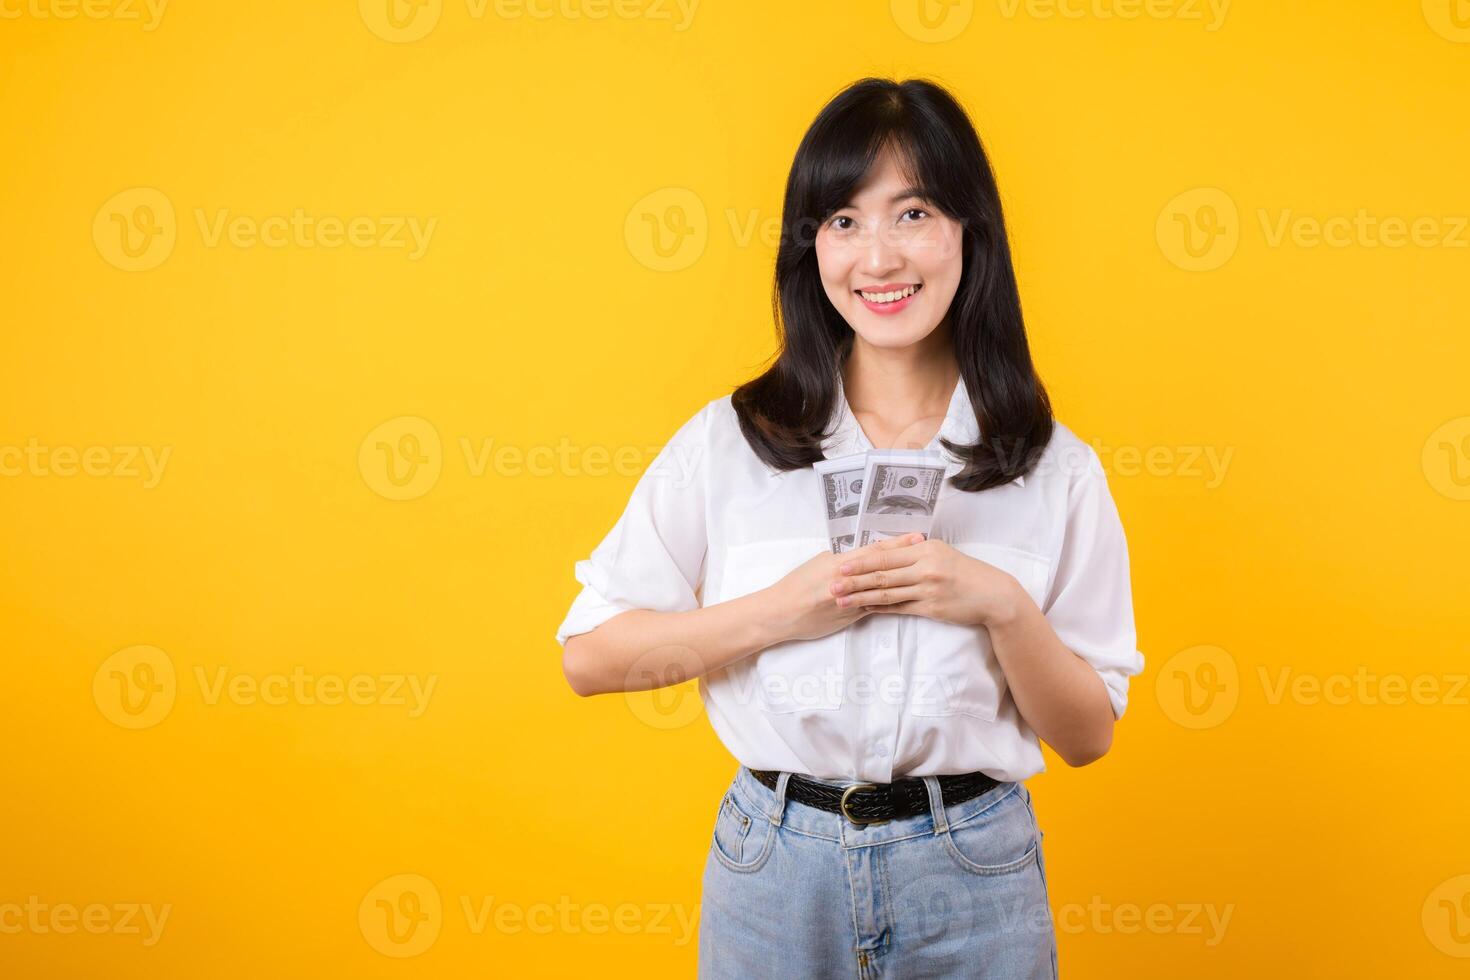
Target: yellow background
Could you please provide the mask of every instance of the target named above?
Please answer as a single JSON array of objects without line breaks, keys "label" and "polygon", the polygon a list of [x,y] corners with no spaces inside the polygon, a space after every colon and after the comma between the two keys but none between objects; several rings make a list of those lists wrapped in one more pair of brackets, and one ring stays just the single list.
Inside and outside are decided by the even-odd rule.
[{"label": "yellow background", "polygon": [[[140,1],[4,0],[0,29],[1,447],[146,447],[171,454],[153,486],[112,454],[89,475],[27,461],[0,478],[3,683],[0,903],[170,907],[161,937],[30,928],[0,933],[0,974],[16,977],[693,975],[700,879],[719,796],[736,767],[682,690],[578,700],[564,683],[553,633],[577,589],[571,569],[610,527],[656,448],[700,406],[756,372],[774,347],[768,293],[783,181],[798,139],[825,100],[857,76],[928,74],[965,100],[999,171],[1034,352],[1061,420],[1102,452],[1130,540],[1140,645],[1148,659],[1108,758],[1079,770],[1057,760],[1031,783],[1042,828],[1066,977],[1462,976],[1470,965],[1467,697],[1464,557],[1470,542],[1470,414],[1465,161],[1470,12],[1463,1],[1233,3],[1221,22],[1194,0],[1135,8],[1072,0],[1067,17],[1040,3],[845,3],[664,3],[511,5],[374,3],[173,2],[152,23]],[[358,245],[295,237],[276,247],[208,234],[223,212],[246,230],[297,213],[368,226]],[[212,688],[219,676],[269,684],[297,670],[344,685],[364,674],[374,703],[321,704],[322,686],[274,702]],[[1282,672],[1336,689],[1359,671],[1438,683],[1428,701],[1386,705],[1371,681],[1332,704],[1304,687],[1274,694]],[[1422,240],[1393,248],[1357,229],[1335,246],[1313,242],[1309,222],[1359,214],[1427,223]],[[392,218],[435,223],[423,254],[389,244]],[[422,712],[390,701],[394,674],[436,685]],[[119,678],[153,683],[156,719],[129,713]],[[384,936],[380,901],[423,916],[414,935]],[[158,232],[122,252],[119,221]],[[1230,915],[1223,935],[1211,931],[1192,906]],[[1204,452],[1229,462],[1211,479]]]}]

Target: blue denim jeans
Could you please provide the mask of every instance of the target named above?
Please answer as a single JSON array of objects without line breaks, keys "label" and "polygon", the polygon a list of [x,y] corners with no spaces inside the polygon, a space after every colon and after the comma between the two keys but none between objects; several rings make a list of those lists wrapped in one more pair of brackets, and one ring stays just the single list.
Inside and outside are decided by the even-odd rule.
[{"label": "blue denim jeans", "polygon": [[[786,799],[789,773],[782,773],[773,791],[741,765],[720,802],[704,873],[699,926],[698,975],[702,980],[766,978],[986,978],[990,980],[1056,980],[1056,940],[1048,898],[1040,830],[1024,783],[1006,781],[967,801],[943,807],[937,777],[924,776],[931,812],[879,824],[857,825],[842,816]],[[823,780],[839,787],[852,782]]]}]

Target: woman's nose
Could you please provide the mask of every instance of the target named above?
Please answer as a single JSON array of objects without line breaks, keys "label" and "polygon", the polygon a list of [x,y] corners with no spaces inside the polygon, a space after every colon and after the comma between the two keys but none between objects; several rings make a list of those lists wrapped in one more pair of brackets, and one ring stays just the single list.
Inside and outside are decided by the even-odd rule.
[{"label": "woman's nose", "polygon": [[880,230],[870,232],[869,239],[864,244],[862,261],[866,273],[877,274],[882,271],[892,269],[902,264],[902,257],[896,243],[891,240],[889,236]]}]

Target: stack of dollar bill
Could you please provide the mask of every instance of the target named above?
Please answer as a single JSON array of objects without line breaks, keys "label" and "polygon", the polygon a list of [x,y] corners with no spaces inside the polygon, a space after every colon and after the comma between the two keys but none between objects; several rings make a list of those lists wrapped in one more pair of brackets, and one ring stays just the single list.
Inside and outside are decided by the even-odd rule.
[{"label": "stack of dollar bill", "polygon": [[822,491],[832,551],[838,554],[881,539],[917,532],[929,536],[946,467],[945,455],[935,450],[875,450],[814,463]]}]

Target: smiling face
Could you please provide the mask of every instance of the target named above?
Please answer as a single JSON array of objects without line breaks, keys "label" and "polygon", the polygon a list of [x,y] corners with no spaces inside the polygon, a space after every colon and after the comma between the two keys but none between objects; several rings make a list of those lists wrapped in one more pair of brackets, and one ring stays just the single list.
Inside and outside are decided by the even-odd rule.
[{"label": "smiling face", "polygon": [[958,288],[963,266],[962,225],[916,195],[891,152],[884,150],[848,204],[827,217],[818,230],[814,246],[826,296],[862,341],[876,347],[903,348],[924,340],[940,325]]}]

